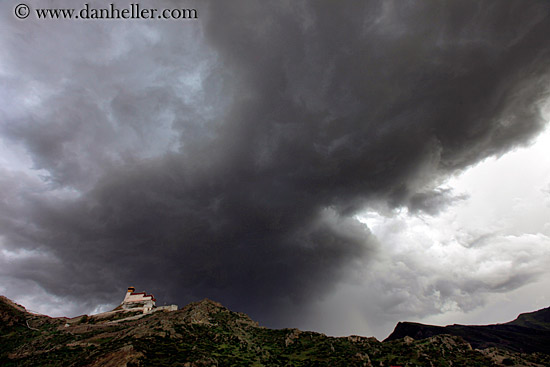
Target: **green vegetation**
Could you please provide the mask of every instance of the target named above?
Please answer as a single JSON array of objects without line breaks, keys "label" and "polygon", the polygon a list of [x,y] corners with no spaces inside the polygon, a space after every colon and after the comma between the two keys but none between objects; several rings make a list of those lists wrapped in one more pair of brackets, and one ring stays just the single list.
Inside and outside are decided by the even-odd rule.
[{"label": "green vegetation", "polygon": [[[119,314],[105,318],[95,317],[84,317],[65,328],[64,320],[38,317],[32,322],[38,326],[36,331],[27,327],[25,320],[29,315],[0,302],[3,332],[0,336],[0,366],[7,366],[112,366],[124,364],[130,366],[307,366],[388,366],[392,365],[415,366],[476,366],[496,366],[490,354],[474,350],[459,336],[439,335],[419,340],[408,338],[379,343],[375,338],[357,337],[328,337],[322,334],[291,329],[274,330],[260,327],[245,315],[229,311],[215,302],[206,300],[192,304],[177,312],[160,312],[138,319],[115,324],[108,322],[120,318]],[[503,365],[517,364],[523,361],[540,362],[548,361],[548,354],[506,354],[506,358],[500,357]]]}]

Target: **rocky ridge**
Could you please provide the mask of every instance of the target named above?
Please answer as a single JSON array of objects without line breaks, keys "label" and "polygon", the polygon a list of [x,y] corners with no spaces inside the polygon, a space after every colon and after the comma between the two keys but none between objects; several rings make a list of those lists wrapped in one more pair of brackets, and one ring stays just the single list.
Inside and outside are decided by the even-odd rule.
[{"label": "rocky ridge", "polygon": [[516,320],[506,323],[480,326],[476,325],[461,325],[437,326],[408,322],[399,322],[386,341],[396,340],[408,336],[418,339],[444,334],[448,334],[461,337],[477,349],[497,348],[519,353],[538,353],[550,355],[550,307],[538,311],[521,314]]},{"label": "rocky ridge", "polygon": [[290,329],[275,330],[262,327],[245,314],[231,311],[218,303],[208,300],[192,303],[177,312],[160,311],[137,319],[127,319],[114,323],[112,319],[86,315],[75,318],[52,318],[27,312],[24,308],[3,297],[0,301],[0,366],[188,366],[413,366],[539,366],[548,365],[543,357],[496,348],[476,350],[460,336],[446,335],[435,335],[422,339],[414,339],[409,336],[390,341],[380,342],[376,338],[359,336],[331,337],[319,333]]}]

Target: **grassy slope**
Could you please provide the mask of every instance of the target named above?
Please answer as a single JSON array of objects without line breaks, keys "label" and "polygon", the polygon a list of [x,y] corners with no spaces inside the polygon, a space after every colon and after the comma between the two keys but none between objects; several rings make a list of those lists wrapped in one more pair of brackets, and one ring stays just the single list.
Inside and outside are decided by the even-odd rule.
[{"label": "grassy slope", "polygon": [[[261,327],[243,314],[230,311],[215,302],[205,300],[188,306],[177,312],[160,312],[135,320],[114,324],[92,317],[82,318],[65,327],[66,319],[55,319],[28,314],[0,301],[0,314],[2,318],[0,341],[0,365],[5,366],[177,366],[385,366],[401,364],[411,366],[448,366],[450,361],[456,366],[494,366],[493,362],[480,352],[473,350],[459,337],[441,335],[422,340],[404,339],[381,343],[377,339],[356,336],[336,338],[317,333],[300,331],[296,329],[273,330]],[[29,319],[29,325],[38,330],[30,330],[25,321]]]}]

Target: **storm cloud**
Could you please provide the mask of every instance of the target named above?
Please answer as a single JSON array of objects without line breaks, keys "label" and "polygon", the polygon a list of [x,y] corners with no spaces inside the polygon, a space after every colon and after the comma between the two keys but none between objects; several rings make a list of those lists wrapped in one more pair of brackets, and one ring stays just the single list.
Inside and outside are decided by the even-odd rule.
[{"label": "storm cloud", "polygon": [[[90,294],[97,303],[112,303],[129,284],[153,292],[160,300],[182,304],[207,296],[272,326],[288,326],[290,314],[331,293],[340,282],[374,263],[384,245],[355,215],[369,207],[407,208],[412,212],[439,213],[440,206],[460,199],[436,188],[444,179],[484,159],[528,143],[545,126],[540,107],[548,97],[550,69],[550,6],[547,1],[500,1],[380,2],[188,2],[200,12],[197,21],[20,21],[11,16],[14,3],[4,1],[1,28],[1,112],[0,132],[5,155],[0,182],[0,231],[4,260],[0,276],[37,285],[49,294],[91,307]],[[165,2],[162,7],[174,7],[181,2]],[[47,2],[59,6],[76,6],[60,2]],[[473,280],[460,289],[477,286]]]}]

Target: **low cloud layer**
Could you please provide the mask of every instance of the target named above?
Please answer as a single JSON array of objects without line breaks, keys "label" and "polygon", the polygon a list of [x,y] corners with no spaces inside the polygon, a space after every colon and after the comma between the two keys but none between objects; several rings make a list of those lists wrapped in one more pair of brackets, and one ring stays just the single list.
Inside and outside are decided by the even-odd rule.
[{"label": "low cloud layer", "polygon": [[[545,126],[540,111],[549,90],[550,8],[546,1],[456,1],[416,4],[388,1],[352,3],[318,2],[275,2],[262,4],[244,2],[190,3],[199,9],[199,21],[20,21],[10,16],[12,3],[6,1],[0,26],[2,98],[0,133],[3,154],[0,199],[0,235],[3,254],[1,278],[37,285],[50,295],[88,307],[112,303],[129,284],[153,292],[160,300],[182,304],[203,297],[213,298],[273,326],[289,326],[289,312],[303,312],[309,304],[333,293],[341,281],[372,267],[386,244],[355,217],[366,208],[408,208],[412,212],[436,215],[447,205],[465,198],[435,189],[446,177],[490,156],[497,156],[532,139]],[[376,287],[395,287],[399,273],[392,270]]]}]

